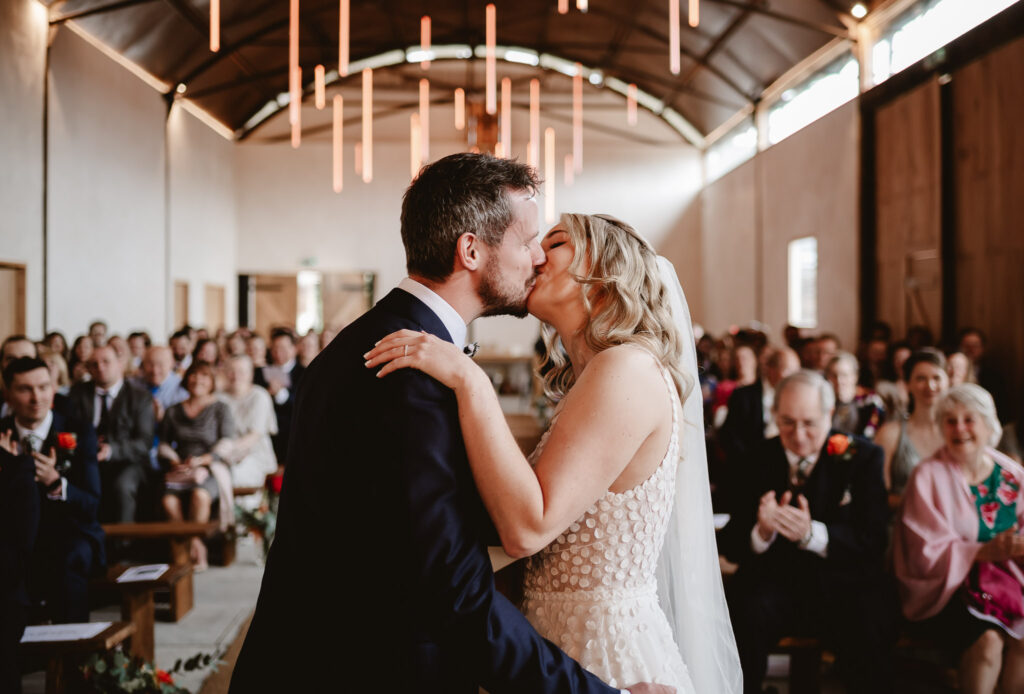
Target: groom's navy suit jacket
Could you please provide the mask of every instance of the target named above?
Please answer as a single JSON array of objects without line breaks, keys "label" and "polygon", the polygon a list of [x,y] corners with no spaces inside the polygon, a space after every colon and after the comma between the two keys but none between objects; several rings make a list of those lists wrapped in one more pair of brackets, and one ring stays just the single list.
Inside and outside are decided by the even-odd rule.
[{"label": "groom's navy suit jacket", "polygon": [[424,692],[477,694],[479,685],[491,692],[614,692],[537,634],[512,604],[496,592],[486,545],[498,541],[472,479],[460,430],[454,393],[421,372],[406,368],[381,379],[364,366],[364,355],[384,336],[399,329],[424,330],[450,341],[441,319],[415,297],[397,288],[346,329],[310,364],[298,394],[284,481],[276,536],[269,555],[256,611],[233,675],[231,694],[271,691]]}]

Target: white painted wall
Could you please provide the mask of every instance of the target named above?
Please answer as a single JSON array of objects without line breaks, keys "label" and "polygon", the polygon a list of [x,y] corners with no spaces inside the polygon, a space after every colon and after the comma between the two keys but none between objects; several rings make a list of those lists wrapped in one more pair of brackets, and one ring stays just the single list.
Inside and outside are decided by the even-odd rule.
[{"label": "white painted wall", "polygon": [[164,103],[158,93],[68,29],[60,29],[51,48],[50,112],[48,285],[49,325],[73,336],[85,332],[91,319],[104,318],[114,333],[146,328],[155,336],[161,335],[165,324],[164,205]]},{"label": "white painted wall", "polygon": [[[388,142],[374,144],[374,180],[367,185],[354,175],[351,143],[346,147],[345,188],[340,195],[331,190],[331,148],[326,142],[307,141],[296,151],[287,144],[244,143],[236,149],[236,193],[238,217],[238,261],[240,272],[298,272],[304,259],[315,258],[315,268],[324,271],[372,270],[378,273],[378,299],[405,276],[405,259],[400,237],[400,199],[409,182],[408,144]],[[587,144],[586,166],[571,188],[562,184],[562,166],[558,167],[556,198],[557,210],[611,213],[633,224],[657,245],[678,230],[684,211],[700,187],[700,159],[696,150],[684,145],[655,147],[602,140]],[[536,320],[501,317],[475,322],[472,336],[483,345],[522,351],[531,349],[539,330]],[[437,158],[465,149],[462,143],[432,141],[432,157]],[[539,200],[541,230],[547,230],[543,219],[544,195]]]},{"label": "white painted wall", "polygon": [[40,335],[43,330],[43,247],[42,224],[43,207],[42,126],[43,100],[43,72],[46,48],[46,11],[35,0],[0,1],[0,163],[0,261],[26,265],[26,329],[30,335]]}]

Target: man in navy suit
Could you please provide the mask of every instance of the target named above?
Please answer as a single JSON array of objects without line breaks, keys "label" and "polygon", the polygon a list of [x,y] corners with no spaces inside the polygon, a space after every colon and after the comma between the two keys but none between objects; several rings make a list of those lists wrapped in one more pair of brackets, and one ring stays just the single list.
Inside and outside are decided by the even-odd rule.
[{"label": "man in navy suit", "polygon": [[851,692],[885,692],[891,687],[889,666],[898,612],[894,589],[884,572],[888,512],[887,495],[882,475],[883,450],[866,439],[830,431],[834,400],[832,388],[816,371],[798,371],[777,384],[773,408],[779,433],[751,452],[743,469],[737,468],[740,480],[737,510],[719,536],[719,549],[740,568],[728,587],[730,610],[743,670],[745,692],[760,694],[769,651],[782,636],[815,636],[837,649],[839,673]]},{"label": "man in navy suit", "polygon": [[[498,540],[472,479],[460,430],[454,393],[420,371],[404,370],[382,380],[364,366],[364,355],[380,339],[398,329],[424,330],[462,347],[469,322],[480,315],[525,315],[525,304],[543,255],[538,242],[535,172],[518,163],[485,155],[456,154],[425,167],[404,197],[401,228],[410,276],[368,312],[341,332],[308,367],[298,397],[285,473],[276,538],[269,554],[257,608],[230,685],[233,693],[285,691],[369,691],[476,694],[481,686],[493,693],[616,692],[537,634],[511,603],[496,591],[486,546]],[[630,686],[632,693],[670,691],[649,685]]]},{"label": "man in navy suit", "polygon": [[90,425],[71,419],[52,409],[54,389],[46,363],[30,356],[13,360],[3,371],[3,379],[8,386],[6,397],[13,415],[0,421],[0,468],[19,460],[33,464],[39,503],[39,523],[29,568],[28,591],[33,600],[45,601],[49,615],[55,622],[85,622],[89,618],[88,581],[104,564],[104,535],[97,521],[100,492],[96,433]]}]

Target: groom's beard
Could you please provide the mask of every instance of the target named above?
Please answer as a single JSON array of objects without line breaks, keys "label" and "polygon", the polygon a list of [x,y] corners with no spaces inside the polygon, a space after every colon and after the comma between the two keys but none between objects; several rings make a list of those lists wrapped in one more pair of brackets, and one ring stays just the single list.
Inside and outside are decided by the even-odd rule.
[{"label": "groom's beard", "polygon": [[487,263],[478,293],[484,307],[481,316],[510,315],[521,319],[527,315],[527,300],[535,281],[536,273],[531,274],[530,278],[521,286],[515,286],[509,283],[505,282],[497,266],[496,258],[491,257]]}]

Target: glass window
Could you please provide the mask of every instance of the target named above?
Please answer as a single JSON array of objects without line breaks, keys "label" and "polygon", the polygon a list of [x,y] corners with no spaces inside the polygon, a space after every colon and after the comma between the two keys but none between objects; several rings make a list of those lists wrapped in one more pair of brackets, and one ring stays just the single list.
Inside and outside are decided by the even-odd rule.
[{"label": "glass window", "polygon": [[709,183],[719,178],[754,156],[757,152],[757,133],[756,128],[752,123],[744,122],[725,135],[709,147],[705,155],[705,167],[707,182]]},{"label": "glass window", "polygon": [[793,326],[812,329],[817,328],[817,268],[818,262],[817,241],[815,237],[806,237],[792,240],[788,245],[788,322]]},{"label": "glass window", "polygon": [[894,74],[914,64],[1014,3],[1017,0],[924,0],[897,18],[880,36],[872,51],[872,75],[874,83],[878,84]]},{"label": "glass window", "polygon": [[857,97],[860,91],[859,76],[859,65],[856,59],[850,55],[845,55],[822,70],[797,87],[785,91],[768,112],[768,140],[770,144],[775,144],[830,112],[848,101]]}]

